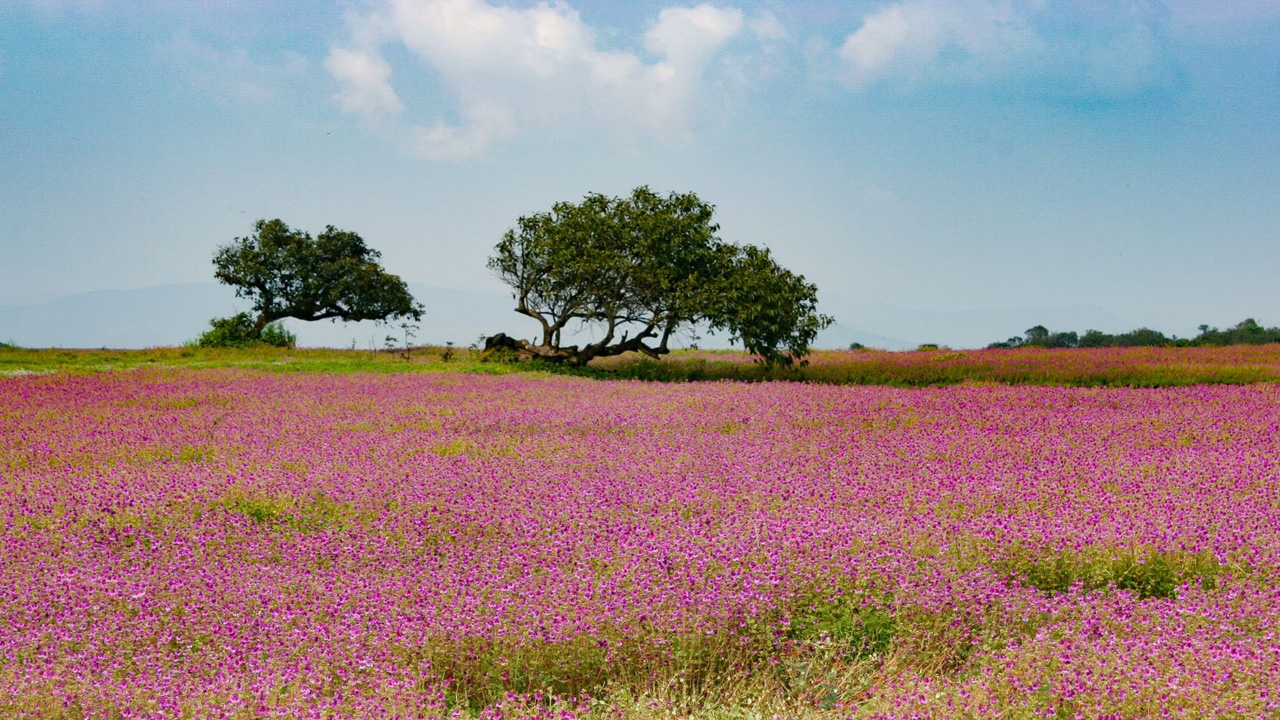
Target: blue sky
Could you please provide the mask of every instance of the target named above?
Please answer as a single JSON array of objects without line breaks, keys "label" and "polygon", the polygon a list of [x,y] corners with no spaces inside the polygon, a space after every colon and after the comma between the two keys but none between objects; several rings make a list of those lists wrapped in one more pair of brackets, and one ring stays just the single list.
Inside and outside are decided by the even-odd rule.
[{"label": "blue sky", "polygon": [[723,238],[770,246],[784,263],[861,310],[838,319],[855,328],[880,303],[927,312],[1090,307],[1126,323],[1188,335],[1201,323],[1227,325],[1249,316],[1280,325],[1280,0],[1196,1],[1025,0],[732,2],[686,5],[663,2],[486,2],[482,0],[375,0],[355,2],[9,0],[0,7],[0,304],[86,291],[211,280],[212,250],[272,216],[313,232],[328,224],[360,232],[394,272],[412,281],[445,288],[501,291],[484,266],[492,246],[517,217],[595,191],[619,195],[638,185],[697,193],[716,206]]}]

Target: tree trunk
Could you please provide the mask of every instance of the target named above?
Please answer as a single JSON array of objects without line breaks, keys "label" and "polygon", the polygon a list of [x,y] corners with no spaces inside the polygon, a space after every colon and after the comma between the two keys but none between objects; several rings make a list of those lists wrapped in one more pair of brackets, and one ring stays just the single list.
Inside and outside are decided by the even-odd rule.
[{"label": "tree trunk", "polygon": [[627,352],[639,352],[655,360],[671,351],[664,346],[650,347],[643,343],[643,338],[633,338],[626,341],[604,346],[590,345],[581,348],[577,346],[560,347],[546,344],[536,345],[526,340],[515,340],[518,355],[523,355],[528,358],[537,358],[551,362],[564,363],[574,367],[583,367],[596,357],[609,357],[623,354]]}]

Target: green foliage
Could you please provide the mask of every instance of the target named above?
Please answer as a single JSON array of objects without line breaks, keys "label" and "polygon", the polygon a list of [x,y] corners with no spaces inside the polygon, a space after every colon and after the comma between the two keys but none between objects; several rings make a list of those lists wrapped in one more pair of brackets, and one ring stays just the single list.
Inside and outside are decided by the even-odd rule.
[{"label": "green foliage", "polygon": [[1000,564],[1026,584],[1050,594],[1064,593],[1074,588],[1090,591],[1112,588],[1131,591],[1141,598],[1157,597],[1176,599],[1178,587],[1195,580],[1213,587],[1222,569],[1211,553],[1192,553],[1179,551],[1121,552],[1096,550],[1088,552],[1061,552],[1045,554],[1014,553]]},{"label": "green foliage", "polygon": [[[712,222],[713,207],[691,193],[661,196],[642,186],[625,199],[590,194],[580,203],[557,202],[549,212],[522,217],[497,245],[488,265],[512,289],[518,312],[538,321],[542,330],[541,344],[521,343],[531,356],[582,366],[593,358],[638,352],[653,358],[669,353],[669,340],[677,333],[700,323],[726,332],[768,363],[788,363],[806,353],[817,332],[832,320],[816,313],[816,287],[777,265],[766,249],[729,244],[717,237],[718,226]],[[598,331],[599,340],[583,346],[564,345],[563,335],[585,326]]]},{"label": "green foliage", "polygon": [[806,644],[828,643],[849,659],[886,655],[892,645],[898,626],[893,616],[887,610],[871,607],[864,607],[859,603],[841,599],[816,602],[799,610],[790,620],[788,637]]},{"label": "green foliage", "polygon": [[1252,318],[1248,318],[1232,328],[1221,330],[1204,325],[1199,326],[1200,333],[1193,339],[1180,339],[1146,327],[1114,335],[1091,329],[1079,336],[1074,332],[1051,332],[1043,326],[1038,325],[1027,330],[1023,337],[1013,337],[1005,341],[993,343],[988,348],[1006,348],[1029,347],[1054,348],[1148,347],[1253,345],[1280,342],[1280,327],[1265,328]]},{"label": "green foliage", "polygon": [[817,312],[817,287],[777,264],[768,249],[748,246],[729,246],[722,271],[716,276],[720,282],[709,285],[705,317],[713,328],[727,331],[733,341],[740,341],[748,352],[758,357],[767,365],[789,365],[806,355],[818,332],[830,325],[834,320]]},{"label": "green foliage", "polygon": [[1280,342],[1280,327],[1263,328],[1254,318],[1248,318],[1232,328],[1225,330],[1221,330],[1204,325],[1199,326],[1200,334],[1192,341],[1196,344],[1206,345],[1265,344],[1269,343]]},{"label": "green foliage", "polygon": [[242,515],[257,524],[268,528],[298,532],[314,532],[328,528],[340,528],[360,518],[361,514],[348,505],[334,501],[321,491],[305,498],[275,497],[235,492],[220,500],[217,504],[227,512]]},{"label": "green foliage", "polygon": [[[1038,325],[1026,330],[1024,337],[1011,337],[1007,341],[992,343],[988,348],[1013,348],[1018,347],[1041,348],[1065,348],[1078,347],[1082,345],[1081,339],[1076,332],[1051,332],[1044,326]],[[1095,338],[1101,335],[1098,331],[1090,330],[1086,333],[1085,338]]]},{"label": "green foliage", "polygon": [[214,260],[216,279],[235,288],[237,296],[250,299],[257,314],[252,326],[259,332],[269,323],[288,317],[309,321],[328,319],[386,321],[393,318],[421,319],[423,309],[412,297],[401,279],[384,271],[378,261],[381,253],[368,247],[358,234],[329,226],[317,237],[290,228],[280,219],[256,221],[254,234],[218,248]]},{"label": "green foliage", "polygon": [[248,313],[243,312],[226,318],[215,318],[210,321],[211,328],[200,336],[194,343],[197,347],[208,348],[243,348],[261,345],[284,348],[292,348],[296,346],[296,335],[286,329],[280,323],[269,323],[260,329],[256,327],[252,316]]},{"label": "green foliage", "polygon": [[280,323],[270,323],[263,328],[259,340],[261,344],[273,347],[286,348],[295,348],[297,339],[295,334],[289,331]]},{"label": "green foliage", "polygon": [[1079,338],[1079,342],[1075,345],[1065,345],[1069,347],[1168,347],[1176,345],[1185,345],[1187,342],[1174,337],[1169,337],[1158,331],[1143,327],[1138,329],[1115,335],[1105,333],[1091,329]]}]

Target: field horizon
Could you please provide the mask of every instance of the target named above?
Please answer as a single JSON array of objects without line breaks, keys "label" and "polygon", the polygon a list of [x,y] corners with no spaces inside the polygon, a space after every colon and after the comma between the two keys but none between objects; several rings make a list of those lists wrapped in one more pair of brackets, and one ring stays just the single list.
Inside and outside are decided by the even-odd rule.
[{"label": "field horizon", "polygon": [[527,372],[565,374],[602,379],[678,382],[732,380],[753,382],[776,380],[845,385],[884,385],[898,387],[944,386],[965,383],[1123,387],[1172,387],[1202,384],[1242,384],[1280,381],[1280,343],[1208,347],[1054,348],[923,349],[908,351],[875,350],[816,350],[794,367],[765,367],[744,351],[679,349],[657,361],[637,354],[600,359],[581,369],[534,361],[519,362],[486,356],[473,348],[453,346],[384,347],[379,349],[158,347],[139,350],[83,349],[32,349],[0,345],[0,373],[87,372],[153,367],[215,368],[236,367],[280,372],[401,373],[444,372],[503,374]]}]

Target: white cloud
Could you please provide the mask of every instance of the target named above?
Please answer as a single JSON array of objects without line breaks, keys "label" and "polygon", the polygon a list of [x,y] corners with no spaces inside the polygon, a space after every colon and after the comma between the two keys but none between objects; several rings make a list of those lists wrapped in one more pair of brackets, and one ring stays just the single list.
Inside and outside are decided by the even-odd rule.
[{"label": "white cloud", "polygon": [[343,110],[360,116],[370,123],[376,123],[386,116],[395,114],[402,110],[403,104],[390,84],[391,66],[373,50],[349,50],[334,48],[324,64],[340,86],[336,99]]},{"label": "white cloud", "polygon": [[720,9],[706,3],[690,8],[668,8],[661,11],[657,21],[645,34],[645,48],[654,54],[665,56],[669,64],[699,68],[705,61],[707,56],[715,52],[742,29],[744,22],[742,12],[736,9]]},{"label": "white cloud", "polygon": [[856,84],[869,83],[891,74],[919,74],[933,67],[946,50],[954,51],[972,72],[975,65],[988,66],[1036,48],[1040,43],[1034,31],[1009,2],[978,0],[944,2],[939,0],[911,0],[887,7],[867,17],[861,28],[849,35],[837,53],[846,64],[850,80]]},{"label": "white cloud", "polygon": [[255,60],[244,47],[223,48],[197,39],[185,33],[174,36],[162,52],[188,76],[192,84],[244,102],[257,103],[271,103],[289,94],[294,83],[307,72],[307,59],[295,53],[286,52],[269,61]]},{"label": "white cloud", "polygon": [[837,52],[846,81],[857,87],[890,80],[904,81],[981,82],[1021,77],[1075,87],[1078,92],[1115,96],[1157,85],[1162,80],[1163,40],[1168,13],[1162,4],[1148,0],[1100,0],[1088,3],[1047,0],[905,0],[888,5],[865,17],[860,28],[849,34]]},{"label": "white cloud", "polygon": [[[742,31],[745,22],[741,11],[706,4],[663,10],[642,38],[648,58],[634,52],[600,49],[596,32],[567,3],[542,4],[524,9],[497,6],[483,0],[386,0],[373,11],[352,21],[351,45],[332,48],[326,65],[339,85],[338,102],[343,109],[369,120],[387,120],[398,126],[416,152],[433,159],[459,159],[482,154],[496,143],[531,128],[604,127],[659,136],[680,136],[696,104],[708,68],[727,43]],[[400,100],[411,96],[412,90],[394,85],[391,67],[381,58],[380,47],[399,44],[435,73],[457,104],[457,123],[437,119],[416,125]]]},{"label": "white cloud", "polygon": [[752,33],[762,42],[789,40],[790,34],[785,26],[772,11],[766,9],[757,13],[749,20],[747,24]]},{"label": "white cloud", "polygon": [[481,155],[496,142],[516,133],[515,121],[508,109],[500,105],[484,106],[480,104],[474,104],[467,108],[467,124],[455,126],[441,121],[430,127],[416,126],[412,128],[412,148],[423,157],[433,160],[455,160]]}]

